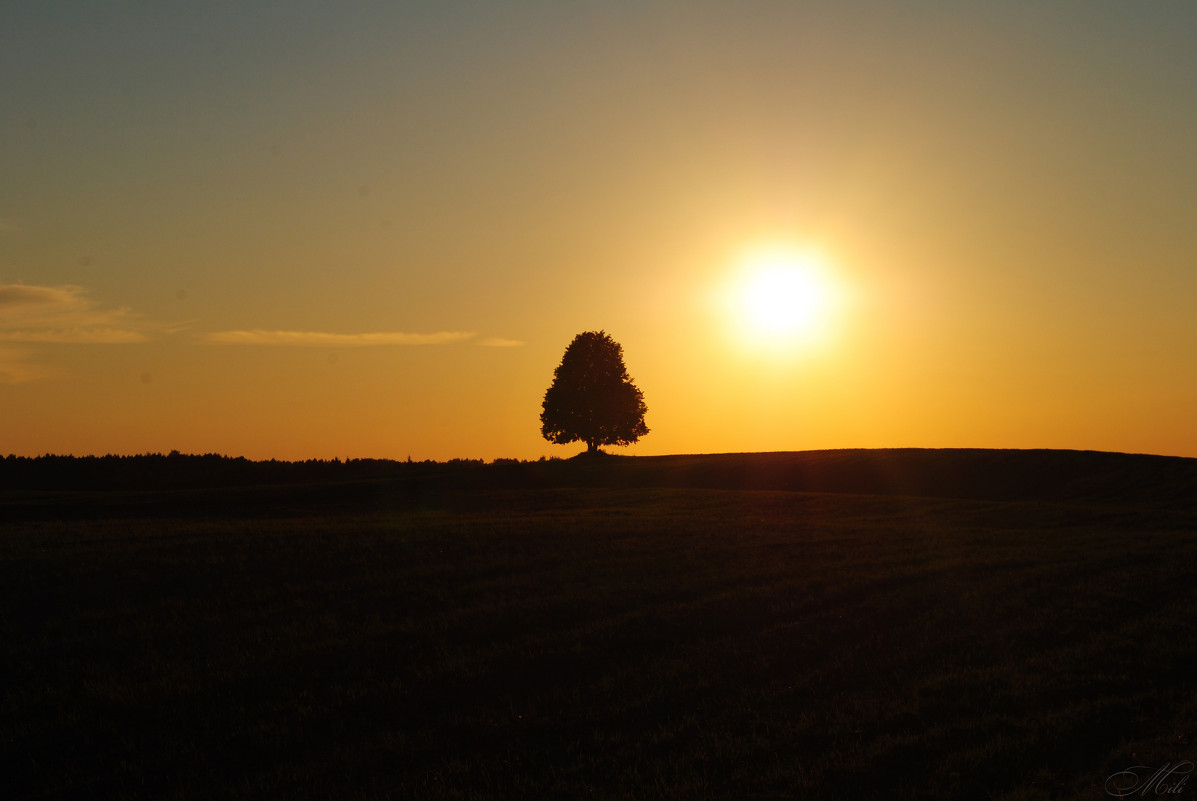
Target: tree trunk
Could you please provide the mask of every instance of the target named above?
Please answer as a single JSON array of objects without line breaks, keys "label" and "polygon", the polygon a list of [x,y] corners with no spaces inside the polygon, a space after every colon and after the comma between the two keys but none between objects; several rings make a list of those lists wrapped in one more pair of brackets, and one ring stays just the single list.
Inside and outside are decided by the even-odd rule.
[{"label": "tree trunk", "polygon": [[587,440],[587,444],[588,448],[587,453],[592,454],[599,452],[597,440]]}]

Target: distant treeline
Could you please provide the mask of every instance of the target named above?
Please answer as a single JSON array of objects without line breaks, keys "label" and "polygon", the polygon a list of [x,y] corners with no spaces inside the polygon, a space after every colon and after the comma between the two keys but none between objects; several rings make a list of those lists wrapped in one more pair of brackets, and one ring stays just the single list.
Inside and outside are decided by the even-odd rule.
[{"label": "distant treeline", "polygon": [[[408,477],[486,465],[483,460],[455,459],[445,462],[368,459],[285,461],[258,461],[218,454],[193,455],[172,451],[168,454],[82,456],[47,455],[32,457],[10,455],[0,460],[0,488],[61,490],[156,489],[222,487],[317,481],[353,480]],[[514,463],[518,460],[496,460],[496,463]]]}]

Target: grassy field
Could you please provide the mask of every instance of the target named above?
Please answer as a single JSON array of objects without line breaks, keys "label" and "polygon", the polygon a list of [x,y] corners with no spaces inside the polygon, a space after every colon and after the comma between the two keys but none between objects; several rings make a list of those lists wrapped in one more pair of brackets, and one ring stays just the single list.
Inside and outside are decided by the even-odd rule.
[{"label": "grassy field", "polygon": [[[1096,455],[1065,476],[1038,457],[970,452],[908,469],[858,453],[858,466],[802,473],[780,457],[689,457],[689,461],[616,460],[606,465],[498,465],[441,474],[436,482],[325,483],[179,494],[12,492],[0,499],[0,591],[6,671],[0,729],[5,795],[11,798],[689,799],[696,798],[1106,798],[1106,777],[1130,767],[1184,762],[1197,756],[1197,518],[1187,491],[1191,462],[1150,462],[1169,477],[1137,486]],[[1051,493],[1019,490],[1037,469],[1057,478]],[[981,476],[978,458],[993,468],[970,494],[963,467]],[[809,492],[812,474],[833,485]]]}]

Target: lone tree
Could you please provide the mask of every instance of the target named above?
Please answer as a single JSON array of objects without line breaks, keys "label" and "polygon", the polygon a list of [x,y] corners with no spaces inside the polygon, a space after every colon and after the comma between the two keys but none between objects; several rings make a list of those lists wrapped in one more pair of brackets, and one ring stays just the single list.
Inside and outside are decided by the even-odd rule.
[{"label": "lone tree", "polygon": [[568,346],[559,365],[555,370],[553,382],[545,393],[541,415],[542,435],[552,443],[559,444],[581,441],[587,443],[587,453],[598,453],[600,445],[629,445],[650,432],[644,421],[646,410],[642,392],[632,383],[623,361],[622,347],[603,331],[579,333]]}]

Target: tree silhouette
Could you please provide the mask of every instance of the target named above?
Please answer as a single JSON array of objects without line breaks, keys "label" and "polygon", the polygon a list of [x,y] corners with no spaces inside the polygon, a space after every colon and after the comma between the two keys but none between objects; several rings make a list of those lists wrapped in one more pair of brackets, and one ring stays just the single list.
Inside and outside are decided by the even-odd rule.
[{"label": "tree silhouette", "polygon": [[598,453],[600,445],[629,445],[650,432],[644,421],[646,410],[642,392],[633,384],[624,364],[622,347],[603,331],[579,333],[568,346],[559,365],[555,370],[553,382],[545,393],[541,415],[542,435],[552,443],[559,444],[581,441],[587,443],[587,453]]}]

